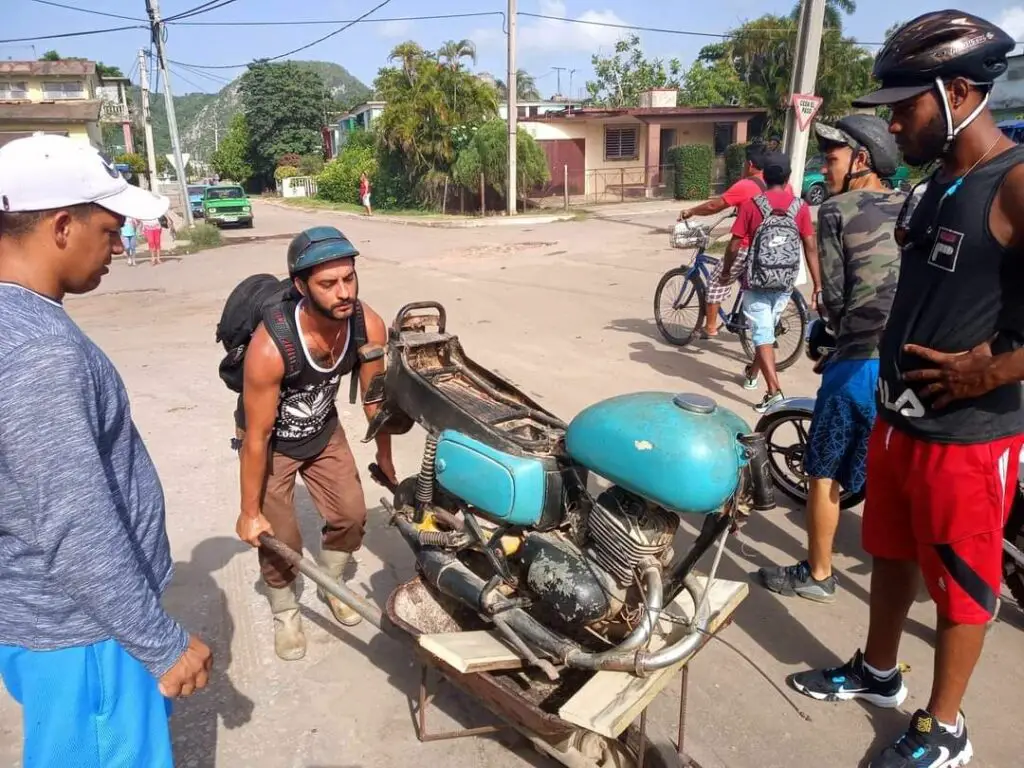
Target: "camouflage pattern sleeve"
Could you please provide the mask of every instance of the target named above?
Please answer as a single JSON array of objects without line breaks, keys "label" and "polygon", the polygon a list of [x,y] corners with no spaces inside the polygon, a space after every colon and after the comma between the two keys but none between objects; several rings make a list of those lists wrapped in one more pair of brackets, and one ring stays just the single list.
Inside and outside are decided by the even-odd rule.
[{"label": "camouflage pattern sleeve", "polygon": [[898,283],[900,256],[894,237],[895,220],[906,197],[900,192],[854,191],[834,197],[826,204],[839,218],[844,269],[842,303],[837,328],[837,349],[834,359],[864,359],[877,357],[879,343],[890,312]]},{"label": "camouflage pattern sleeve", "polygon": [[819,209],[817,234],[819,247],[819,260],[823,301],[827,317],[834,328],[838,329],[842,318],[844,307],[846,265],[843,246],[843,222],[840,208],[833,199],[825,202]]}]

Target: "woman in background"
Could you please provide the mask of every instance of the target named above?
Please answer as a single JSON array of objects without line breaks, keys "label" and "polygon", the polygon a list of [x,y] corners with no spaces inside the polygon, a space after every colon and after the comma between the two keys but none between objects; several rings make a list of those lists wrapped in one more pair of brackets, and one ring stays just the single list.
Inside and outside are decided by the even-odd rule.
[{"label": "woman in background", "polygon": [[127,216],[121,228],[121,236],[128,265],[135,266],[136,264],[135,258],[137,245],[137,229],[139,222],[135,219]]},{"label": "woman in background", "polygon": [[143,222],[143,233],[145,237],[150,255],[151,265],[155,266],[161,263],[161,242],[162,230],[160,222],[157,218],[153,220],[147,220]]}]

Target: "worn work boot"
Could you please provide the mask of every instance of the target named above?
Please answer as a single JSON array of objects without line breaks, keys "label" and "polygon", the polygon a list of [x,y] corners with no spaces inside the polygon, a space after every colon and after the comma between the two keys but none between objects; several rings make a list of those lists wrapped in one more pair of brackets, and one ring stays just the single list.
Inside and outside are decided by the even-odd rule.
[{"label": "worn work boot", "polygon": [[[357,612],[335,597],[326,593],[322,588],[318,587],[317,596],[327,604],[337,621],[344,626],[353,626],[359,624],[362,618]],[[351,553],[328,550],[321,550],[320,557],[320,564],[331,578],[343,583],[343,573],[351,558]]]},{"label": "worn work boot", "polygon": [[277,656],[286,661],[294,661],[302,659],[306,652],[306,640],[302,627],[299,606],[295,593],[295,583],[283,588],[266,587],[274,621],[274,645]]}]

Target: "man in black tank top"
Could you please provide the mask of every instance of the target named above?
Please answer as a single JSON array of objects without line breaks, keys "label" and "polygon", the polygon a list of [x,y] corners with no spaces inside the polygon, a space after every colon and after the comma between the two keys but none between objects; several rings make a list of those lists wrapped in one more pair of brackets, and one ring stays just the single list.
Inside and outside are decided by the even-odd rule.
[{"label": "man in black tank top", "polygon": [[[358,284],[354,261],[359,252],[337,228],[316,227],[297,235],[289,246],[287,268],[302,299],[272,308],[265,322],[292,328],[291,340],[284,346],[302,363],[297,373],[286,378],[286,359],[264,323],[257,328],[246,351],[239,429],[244,430],[241,448],[241,509],[236,528],[239,537],[259,549],[259,560],[274,619],[276,655],[285,660],[302,659],[306,647],[294,585],[297,574],[290,565],[258,544],[261,533],[270,533],[297,552],[302,550],[302,539],[294,505],[295,477],[299,475],[324,521],[319,559],[321,565],[333,578],[341,579],[353,552],[361,546],[367,515],[362,488],[354,459],[338,417],[335,402],[341,379],[347,374],[358,375],[368,420],[379,406],[365,401],[368,386],[376,375],[384,372],[383,350],[387,342],[386,326],[377,313],[358,299]],[[340,623],[349,627],[361,621],[357,613],[322,590],[317,591]],[[391,480],[395,480],[390,435],[382,433],[377,436],[377,463]]]},{"label": "man in black tank top", "polygon": [[797,674],[792,683],[801,692],[824,701],[862,698],[878,706],[899,707],[908,693],[896,664],[901,632],[921,574],[937,607],[935,679],[927,706],[913,715],[907,734],[869,763],[872,768],[949,768],[968,764],[973,754],[961,703],[995,609],[1001,581],[1002,530],[1015,494],[1024,423],[1024,353],[1020,343],[1024,332],[1024,151],[1002,135],[986,105],[992,82],[1005,71],[1014,40],[997,26],[958,10],[924,14],[895,32],[876,60],[874,75],[883,88],[862,100],[861,106],[892,105],[890,128],[909,164],[942,163],[921,195],[911,194],[896,223],[895,236],[901,248],[900,280],[880,348],[876,424],[869,442],[862,544],[874,558],[868,638],[865,650],[842,667]]}]

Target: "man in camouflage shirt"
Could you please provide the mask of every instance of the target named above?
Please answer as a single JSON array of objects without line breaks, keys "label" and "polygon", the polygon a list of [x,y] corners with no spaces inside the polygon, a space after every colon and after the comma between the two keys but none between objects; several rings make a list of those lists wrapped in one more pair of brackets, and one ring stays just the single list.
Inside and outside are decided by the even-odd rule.
[{"label": "man in camouflage shirt", "polygon": [[894,238],[894,224],[904,201],[904,194],[886,189],[881,180],[895,172],[900,154],[885,122],[873,116],[852,115],[833,126],[817,124],[816,131],[825,162],[826,181],[833,196],[818,211],[818,234],[822,295],[817,298],[834,339],[834,350],[825,362],[805,455],[805,470],[809,480],[808,516],[809,558],[793,566],[760,569],[759,574],[766,588],[784,595],[796,595],[820,602],[834,602],[837,584],[832,571],[832,548],[840,511],[840,487],[856,494],[865,483],[868,438],[875,420],[875,389],[879,371],[878,346],[895,296],[899,272],[899,250]]}]

